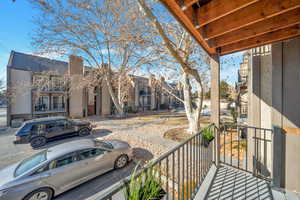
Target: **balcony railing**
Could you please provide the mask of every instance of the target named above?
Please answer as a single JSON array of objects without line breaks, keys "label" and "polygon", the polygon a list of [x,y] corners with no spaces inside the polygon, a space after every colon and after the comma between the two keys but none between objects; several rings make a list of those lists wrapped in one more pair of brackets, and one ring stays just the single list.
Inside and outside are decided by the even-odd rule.
[{"label": "balcony railing", "polygon": [[[206,147],[203,146],[202,135],[203,134],[199,133],[194,135],[171,150],[146,167],[141,169],[135,176],[136,179],[142,174],[154,170],[159,183],[162,187],[166,194],[164,199],[173,199],[171,200],[180,199],[190,199],[194,197],[200,187],[210,168],[213,163],[213,150],[214,142],[212,142]],[[111,200],[120,199],[120,191],[123,195],[125,194],[124,189],[131,179],[127,178],[124,183],[114,188],[106,194],[99,197],[97,199]]]},{"label": "balcony railing", "polygon": [[[146,167],[139,170],[138,174],[134,175],[133,179],[137,179],[147,173],[155,171],[155,175],[158,181],[165,193],[164,199],[179,200],[194,199],[202,184],[207,177],[206,184],[216,184],[214,178],[211,182],[211,177],[207,175],[213,164],[218,163],[217,167],[225,166],[224,170],[238,168],[236,172],[252,174],[256,178],[264,179],[267,185],[272,178],[272,151],[273,131],[268,129],[246,126],[227,124],[223,124],[220,128],[210,125],[216,137],[207,147],[203,146],[203,140],[201,132],[194,135],[168,152]],[[125,199],[126,186],[128,186],[132,177],[128,178],[101,193],[94,199],[101,200],[121,200]],[[209,186],[206,192],[204,191],[206,197],[212,194]],[[247,193],[247,187],[241,192]],[[226,179],[223,184],[227,184],[226,181],[230,181]],[[202,194],[203,188],[207,188],[207,185],[201,189]],[[233,187],[229,184],[229,188]],[[216,147],[218,144],[218,150]]]},{"label": "balcony railing", "polygon": [[220,140],[220,163],[251,173],[256,176],[270,181],[272,176],[273,163],[272,160],[272,154],[273,130],[269,129],[247,126],[232,124],[223,124],[223,125],[219,134]]}]

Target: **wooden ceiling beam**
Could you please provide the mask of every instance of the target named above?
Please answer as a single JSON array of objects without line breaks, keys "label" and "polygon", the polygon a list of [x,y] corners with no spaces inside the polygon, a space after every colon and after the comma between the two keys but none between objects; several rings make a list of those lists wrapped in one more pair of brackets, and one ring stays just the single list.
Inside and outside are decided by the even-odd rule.
[{"label": "wooden ceiling beam", "polygon": [[282,29],[292,26],[296,24],[300,24],[300,8],[288,12],[271,18],[267,19],[251,25],[235,31],[227,33],[218,37],[212,39],[208,41],[211,47],[215,47],[214,48],[227,45],[233,43],[234,43],[250,38],[265,34],[265,33]]},{"label": "wooden ceiling beam", "polygon": [[[223,17],[217,20],[205,25],[201,31],[204,35],[203,36],[204,38],[209,39],[214,38],[232,31],[234,31],[258,22],[281,14],[300,7],[300,0],[261,0],[230,14]],[[211,8],[211,10],[215,10],[215,8]]]},{"label": "wooden ceiling beam", "polygon": [[240,9],[250,5],[260,0],[213,0],[208,3],[204,5],[197,10],[199,19],[199,22],[200,26],[203,26],[214,21],[232,13]]},{"label": "wooden ceiling beam", "polygon": [[184,2],[182,6],[181,5],[182,10],[185,10],[192,6],[194,4],[198,2],[200,0],[184,0]]},{"label": "wooden ceiling beam", "polygon": [[196,40],[203,48],[207,53],[211,54],[215,54],[216,52],[214,48],[210,48],[206,41],[205,41],[200,33],[195,27],[192,20],[184,13],[178,3],[175,2],[175,0],[161,0],[161,1],[168,9],[173,15],[186,29]]},{"label": "wooden ceiling beam", "polygon": [[260,46],[272,43],[278,41],[284,40],[299,36],[300,34],[300,25],[294,25],[294,26],[276,31],[271,32],[252,38],[248,39],[232,44],[220,47],[221,51],[221,55],[229,54],[232,53]]}]

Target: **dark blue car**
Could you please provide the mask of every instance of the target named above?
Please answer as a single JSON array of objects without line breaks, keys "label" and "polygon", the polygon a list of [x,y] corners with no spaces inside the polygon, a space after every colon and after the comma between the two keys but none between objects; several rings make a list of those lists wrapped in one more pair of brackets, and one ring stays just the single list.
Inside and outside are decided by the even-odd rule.
[{"label": "dark blue car", "polygon": [[42,118],[30,120],[23,123],[16,133],[16,138],[14,142],[16,144],[23,144],[30,143],[33,148],[37,148],[42,146],[46,144],[49,139],[73,133],[77,133],[80,136],[90,135],[92,128],[90,122],[88,122],[77,120],[71,120],[64,117],[45,117],[47,118]]}]

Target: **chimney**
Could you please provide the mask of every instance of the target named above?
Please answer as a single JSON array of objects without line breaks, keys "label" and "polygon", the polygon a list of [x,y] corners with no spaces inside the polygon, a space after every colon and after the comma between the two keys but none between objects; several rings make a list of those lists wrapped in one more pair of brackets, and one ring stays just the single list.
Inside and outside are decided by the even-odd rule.
[{"label": "chimney", "polygon": [[83,59],[81,57],[74,55],[70,55],[69,58],[69,64],[68,68],[70,76],[71,75],[83,75]]}]

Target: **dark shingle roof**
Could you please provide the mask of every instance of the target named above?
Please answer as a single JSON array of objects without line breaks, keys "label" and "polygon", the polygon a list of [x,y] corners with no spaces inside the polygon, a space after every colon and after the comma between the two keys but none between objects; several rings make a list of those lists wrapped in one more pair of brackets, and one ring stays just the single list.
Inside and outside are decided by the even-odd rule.
[{"label": "dark shingle roof", "polygon": [[50,59],[33,55],[26,54],[18,52],[12,51],[11,52],[11,57],[9,62],[8,67],[21,70],[31,71],[36,72],[51,71],[59,74],[63,74],[67,72],[68,68],[68,64],[67,62]]}]

